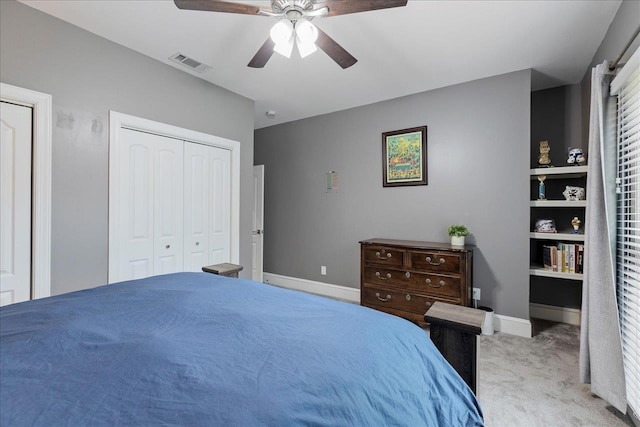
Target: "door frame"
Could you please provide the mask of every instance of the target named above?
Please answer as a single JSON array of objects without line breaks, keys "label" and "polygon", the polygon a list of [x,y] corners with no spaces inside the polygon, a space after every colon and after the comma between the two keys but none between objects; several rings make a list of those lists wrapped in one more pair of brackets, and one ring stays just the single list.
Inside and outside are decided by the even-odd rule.
[{"label": "door frame", "polygon": [[109,145],[109,213],[108,283],[112,283],[111,277],[118,267],[117,262],[119,258],[118,247],[119,226],[117,212],[119,212],[119,196],[118,191],[119,163],[114,160],[119,158],[121,145],[120,140],[120,129],[124,128],[151,133],[158,135],[230,150],[231,154],[231,188],[230,231],[231,235],[230,262],[239,264],[240,208],[240,142],[196,131],[146,119],[110,110],[109,115],[110,126]]},{"label": "door frame", "polygon": [[52,159],[52,96],[47,94],[7,84],[0,82],[0,100],[29,107],[33,109],[32,158],[32,223],[31,300],[51,296],[51,181]]}]

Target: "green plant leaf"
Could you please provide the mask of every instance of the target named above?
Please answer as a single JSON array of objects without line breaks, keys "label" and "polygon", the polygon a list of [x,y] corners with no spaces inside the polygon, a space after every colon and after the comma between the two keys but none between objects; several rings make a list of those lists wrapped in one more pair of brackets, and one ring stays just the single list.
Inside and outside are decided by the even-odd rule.
[{"label": "green plant leaf", "polygon": [[451,225],[448,229],[448,235],[450,236],[454,236],[459,237],[466,236],[468,235],[468,231],[467,226],[454,224],[455,225]]}]

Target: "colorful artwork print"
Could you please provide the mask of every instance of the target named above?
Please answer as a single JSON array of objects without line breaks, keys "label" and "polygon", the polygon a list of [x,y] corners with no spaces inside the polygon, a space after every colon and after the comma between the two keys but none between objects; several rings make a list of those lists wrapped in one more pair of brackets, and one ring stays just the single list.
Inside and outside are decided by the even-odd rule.
[{"label": "colorful artwork print", "polygon": [[383,171],[384,177],[383,186],[414,185],[426,185],[426,127],[408,129],[403,131],[389,132],[383,134],[383,161],[385,162]]},{"label": "colorful artwork print", "polygon": [[421,145],[421,133],[412,133],[388,137],[387,140],[388,166],[388,174],[387,179],[391,182],[403,182],[422,179],[422,171],[420,167],[422,160]]}]

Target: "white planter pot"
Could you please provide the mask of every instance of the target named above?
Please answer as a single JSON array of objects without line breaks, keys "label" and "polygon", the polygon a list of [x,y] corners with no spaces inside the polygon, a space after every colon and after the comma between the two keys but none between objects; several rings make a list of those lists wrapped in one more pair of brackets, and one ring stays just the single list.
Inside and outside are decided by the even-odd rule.
[{"label": "white planter pot", "polygon": [[451,236],[451,245],[454,246],[464,246],[465,242],[465,236]]}]

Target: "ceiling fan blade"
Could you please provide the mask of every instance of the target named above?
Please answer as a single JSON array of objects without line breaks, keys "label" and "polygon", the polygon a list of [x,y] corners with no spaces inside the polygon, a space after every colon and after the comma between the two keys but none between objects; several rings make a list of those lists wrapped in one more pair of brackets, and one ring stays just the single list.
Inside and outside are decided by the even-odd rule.
[{"label": "ceiling fan blade", "polygon": [[248,65],[249,67],[256,68],[263,68],[274,53],[275,44],[270,37],[269,37],[251,60]]},{"label": "ceiling fan blade", "polygon": [[346,50],[319,28],[318,28],[318,37],[316,41],[317,46],[321,49],[339,65],[344,69],[348,68],[356,63],[357,59],[347,52]]},{"label": "ceiling fan blade", "polygon": [[261,9],[259,7],[240,3],[236,3],[219,0],[174,0],[174,2],[179,9],[204,11],[233,13],[242,14],[257,15]]},{"label": "ceiling fan blade", "polygon": [[333,16],[382,9],[400,7],[406,6],[408,0],[356,0],[358,1],[350,0],[325,0],[318,3],[323,4],[329,8],[329,12],[327,16]]},{"label": "ceiling fan blade", "polygon": [[311,10],[312,11],[306,12],[305,12],[304,16],[307,17],[328,16],[329,11],[329,7],[324,6],[323,7]]}]

